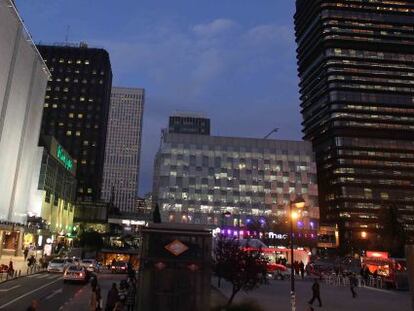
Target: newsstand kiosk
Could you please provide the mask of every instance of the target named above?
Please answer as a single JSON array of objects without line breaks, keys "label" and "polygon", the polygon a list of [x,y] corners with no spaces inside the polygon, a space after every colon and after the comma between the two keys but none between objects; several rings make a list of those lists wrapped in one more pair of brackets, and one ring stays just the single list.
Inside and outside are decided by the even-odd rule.
[{"label": "newsstand kiosk", "polygon": [[200,225],[166,224],[151,224],[147,227],[142,228],[142,244],[140,269],[138,278],[137,301],[135,310],[140,311],[209,311],[212,257],[212,231]]}]

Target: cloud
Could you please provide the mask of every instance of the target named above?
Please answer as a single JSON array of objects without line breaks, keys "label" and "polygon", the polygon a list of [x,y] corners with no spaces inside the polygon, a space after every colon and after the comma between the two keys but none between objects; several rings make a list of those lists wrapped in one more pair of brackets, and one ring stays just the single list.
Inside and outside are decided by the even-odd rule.
[{"label": "cloud", "polygon": [[149,191],[151,185],[153,160],[159,144],[160,130],[167,125],[169,115],[176,110],[184,110],[204,112],[212,118],[213,134],[256,137],[262,137],[272,128],[280,126],[279,138],[300,138],[300,119],[297,92],[296,64],[293,33],[288,26],[272,24],[260,24],[249,27],[243,26],[234,20],[219,18],[209,22],[185,27],[175,24],[161,25],[157,22],[147,26],[145,32],[132,33],[118,41],[96,40],[95,44],[103,46],[109,50],[114,71],[114,84],[122,84],[129,81],[137,86],[146,88],[147,95],[145,108],[141,173],[141,192]]},{"label": "cloud", "polygon": [[196,35],[209,37],[214,36],[226,34],[228,34],[236,30],[240,27],[239,24],[232,20],[228,19],[220,18],[204,24],[198,24],[192,27],[192,30]]}]

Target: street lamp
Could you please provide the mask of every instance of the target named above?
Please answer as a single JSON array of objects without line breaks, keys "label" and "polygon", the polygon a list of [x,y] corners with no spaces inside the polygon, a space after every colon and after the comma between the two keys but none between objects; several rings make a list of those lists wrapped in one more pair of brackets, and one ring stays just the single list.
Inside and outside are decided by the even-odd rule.
[{"label": "street lamp", "polygon": [[294,267],[293,265],[294,261],[293,230],[293,226],[294,220],[296,220],[299,216],[298,212],[293,210],[293,206],[296,209],[300,209],[304,207],[305,206],[305,202],[301,195],[297,195],[295,200],[290,202],[289,208],[290,212],[290,240],[291,262],[291,309],[292,311],[296,311],[295,287],[294,271]]}]

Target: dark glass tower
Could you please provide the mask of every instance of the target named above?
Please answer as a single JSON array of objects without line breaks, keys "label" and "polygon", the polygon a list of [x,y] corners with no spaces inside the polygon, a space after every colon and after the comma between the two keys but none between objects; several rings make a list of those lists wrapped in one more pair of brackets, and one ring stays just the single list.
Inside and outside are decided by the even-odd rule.
[{"label": "dark glass tower", "polygon": [[383,237],[390,231],[397,232],[403,228],[408,236],[413,236],[414,228],[414,15],[414,1],[352,0],[297,0],[295,22],[301,102],[304,138],[312,141],[317,161],[321,217],[326,221],[338,223],[342,245],[364,248],[381,246]]},{"label": "dark glass tower", "polygon": [[48,83],[44,106],[44,110],[41,130],[42,134],[54,136],[62,146],[66,149],[77,164],[77,201],[95,201],[100,198],[108,115],[112,82],[112,73],[108,52],[102,49],[88,48],[85,43],[78,46],[37,46],[52,74],[52,78]]}]

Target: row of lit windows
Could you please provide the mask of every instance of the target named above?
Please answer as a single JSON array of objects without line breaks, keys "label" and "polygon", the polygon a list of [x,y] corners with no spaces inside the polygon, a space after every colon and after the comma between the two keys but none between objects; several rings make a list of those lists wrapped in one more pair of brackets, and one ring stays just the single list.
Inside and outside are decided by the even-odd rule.
[{"label": "row of lit windows", "polygon": [[414,117],[399,116],[389,115],[379,115],[369,114],[359,113],[361,114],[354,113],[336,112],[338,113],[333,113],[331,114],[331,118],[343,118],[364,119],[372,119],[386,121],[400,121],[398,122],[405,121],[403,122],[408,121],[414,122]]},{"label": "row of lit windows", "polygon": [[353,156],[358,156],[375,157],[388,158],[409,159],[414,159],[414,153],[387,152],[383,151],[375,150],[376,151],[358,150],[347,150],[342,149],[338,150],[338,155]]},{"label": "row of lit windows", "polygon": [[414,62],[414,55],[412,54],[393,53],[385,52],[374,51],[360,50],[348,49],[334,48],[334,49],[330,48],[325,50],[325,56],[331,56],[354,57],[366,59],[385,60],[392,60],[405,61]]},{"label": "row of lit windows", "polygon": [[333,110],[338,109],[347,109],[355,111],[356,110],[364,111],[377,112],[382,113],[380,112],[391,113],[400,114],[401,121],[402,120],[407,120],[412,119],[406,116],[408,114],[414,115],[414,108],[406,108],[390,107],[378,106],[350,104],[341,105],[335,104],[331,106],[332,111]]},{"label": "row of lit windows", "polygon": [[[378,70],[380,69],[375,70],[363,68],[344,67],[340,68],[334,67],[330,67],[326,69],[328,73],[332,72],[345,74],[350,73],[354,73],[366,75],[380,75],[381,77],[386,76],[384,78],[393,76],[414,78],[414,72],[399,71],[385,70]],[[382,79],[380,80],[375,80],[377,81],[381,81],[383,80],[384,82],[391,81],[401,81],[393,79],[389,80]],[[378,79],[376,78],[370,77],[369,79]],[[400,80],[403,81],[408,81],[406,80]]]},{"label": "row of lit windows", "polygon": [[321,6],[322,8],[326,7],[330,7],[334,6],[343,8],[347,8],[362,9],[370,11],[389,11],[406,13],[410,12],[414,12],[414,9],[404,6],[406,7],[399,7],[394,5],[390,6],[379,6],[387,3],[381,2],[376,2],[378,6],[368,6],[366,1],[360,3],[364,3],[360,5],[353,3],[357,1],[355,1],[351,3],[344,2],[328,3],[322,3]]},{"label": "row of lit windows", "polygon": [[404,87],[390,86],[378,85],[364,84],[358,83],[360,84],[348,83],[329,83],[329,87],[332,88],[356,89],[369,90],[381,91],[392,92],[397,92],[414,93],[414,88]]},{"label": "row of lit windows", "polygon": [[[57,72],[62,73],[65,71],[66,73],[70,73],[74,72],[76,74],[81,74],[83,75],[91,73],[93,75],[98,75],[97,70],[94,70],[96,69],[90,71],[86,69],[80,70],[76,68],[72,71],[73,68],[68,66],[64,66],[66,67],[59,67],[55,68],[53,67],[49,67],[50,72],[59,71]],[[104,71],[100,71],[100,75],[104,75]]]},{"label": "row of lit windows", "polygon": [[363,127],[366,128],[383,129],[404,130],[412,130],[414,129],[414,125],[391,124],[385,123],[376,123],[366,122],[346,121],[334,121],[332,126],[339,127],[348,127],[359,128]]},{"label": "row of lit windows", "polygon": [[366,77],[361,76],[343,75],[329,75],[328,77],[328,81],[336,80],[349,81],[353,81],[374,82],[384,83],[393,84],[414,84],[414,79],[408,80],[396,79],[386,78]]},{"label": "row of lit windows", "polygon": [[410,150],[414,150],[414,141],[410,140],[404,140],[406,141],[390,139],[370,138],[360,138],[340,137],[336,137],[335,142],[336,146],[347,146],[355,148],[357,147],[362,148],[371,148],[387,150],[394,149]]}]

